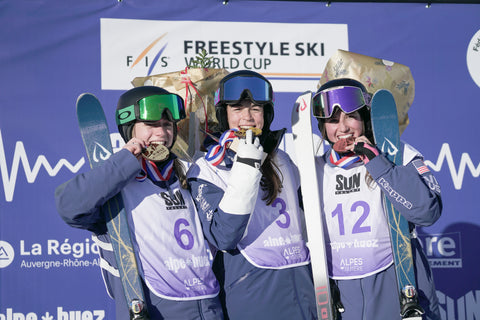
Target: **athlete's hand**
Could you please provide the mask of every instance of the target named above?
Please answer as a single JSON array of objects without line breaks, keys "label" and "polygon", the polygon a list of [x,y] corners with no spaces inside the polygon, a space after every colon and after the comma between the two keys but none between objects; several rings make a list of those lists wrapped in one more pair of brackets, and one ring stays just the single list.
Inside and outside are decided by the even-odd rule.
[{"label": "athlete's hand", "polygon": [[127,142],[123,147],[123,149],[127,149],[128,150],[134,155],[137,157],[141,156],[142,150],[146,147],[146,143],[142,140],[137,138],[133,138]]},{"label": "athlete's hand", "polygon": [[262,164],[265,157],[265,153],[263,152],[263,148],[258,137],[254,137],[251,129],[246,131],[245,139],[240,139],[237,150],[236,161],[239,162],[244,163],[251,166],[255,168],[260,168],[261,164]]},{"label": "athlete's hand", "polygon": [[359,156],[365,164],[367,163],[374,158],[379,155],[379,152],[377,148],[368,142],[362,141],[358,141],[354,143],[353,152]]}]

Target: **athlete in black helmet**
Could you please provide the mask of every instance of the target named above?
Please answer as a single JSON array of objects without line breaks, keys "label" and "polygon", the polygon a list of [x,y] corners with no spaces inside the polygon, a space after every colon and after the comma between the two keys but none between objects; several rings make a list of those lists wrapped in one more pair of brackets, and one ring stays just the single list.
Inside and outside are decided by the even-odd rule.
[{"label": "athlete in black helmet", "polygon": [[322,135],[333,147],[323,155],[316,158],[317,174],[321,188],[319,197],[327,235],[326,247],[330,277],[334,279],[338,287],[345,312],[341,316],[343,320],[364,319],[401,319],[393,255],[388,226],[383,199],[384,194],[388,196],[391,203],[408,221],[412,234],[412,252],[419,299],[419,303],[425,312],[421,319],[440,320],[439,306],[431,271],[424,252],[416,236],[415,225],[430,226],[441,216],[442,206],[440,188],[434,176],[424,163],[422,155],[409,144],[402,142],[403,154],[403,165],[396,165],[377,149],[372,133],[370,111],[370,95],[362,84],[355,79],[343,78],[329,81],[322,85],[312,99],[312,109]]},{"label": "athlete in black helmet", "polygon": [[116,300],[116,319],[130,319],[108,233],[104,216],[100,208],[111,197],[121,191],[128,219],[136,257],[139,262],[139,271],[144,287],[148,312],[150,319],[202,319],[220,320],[224,318],[218,296],[219,286],[211,268],[211,254],[205,242],[196,210],[190,194],[178,177],[184,175],[180,162],[170,150],[176,138],[176,122],[185,117],[183,98],[157,87],[146,86],[131,89],[121,95],[116,112],[116,120],[119,131],[126,143],[120,151],[114,154],[100,166],[78,176],[58,187],[55,194],[58,212],[70,226],[91,230],[99,248],[102,271],[109,295]]},{"label": "athlete in black helmet", "polygon": [[304,226],[298,199],[299,180],[297,171],[287,154],[276,147],[285,130],[274,131],[270,129],[274,114],[274,103],[272,86],[266,78],[256,72],[244,70],[227,75],[220,83],[216,96],[216,112],[222,134],[218,142],[210,146],[205,157],[198,159],[187,174],[206,237],[213,246],[220,250],[217,256],[218,269],[214,267],[216,274],[222,279],[225,296],[224,305],[230,319],[297,319],[312,319],[316,317],[315,299],[308,252],[303,235]]}]

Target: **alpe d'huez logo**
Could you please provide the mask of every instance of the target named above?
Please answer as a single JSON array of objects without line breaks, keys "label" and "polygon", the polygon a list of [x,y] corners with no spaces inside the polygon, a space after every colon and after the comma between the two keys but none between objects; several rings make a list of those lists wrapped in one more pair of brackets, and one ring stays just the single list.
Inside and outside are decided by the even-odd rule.
[{"label": "alpe d'huez logo", "polygon": [[162,192],[161,191],[160,196],[164,199],[166,207],[167,210],[171,210],[186,209],[187,207],[185,203],[185,201],[181,192],[178,189],[173,192]]}]

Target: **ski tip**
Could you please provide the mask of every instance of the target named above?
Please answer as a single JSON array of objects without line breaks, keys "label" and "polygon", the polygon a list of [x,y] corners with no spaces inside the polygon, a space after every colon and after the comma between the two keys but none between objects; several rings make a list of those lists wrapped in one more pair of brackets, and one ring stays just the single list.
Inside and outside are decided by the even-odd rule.
[{"label": "ski tip", "polygon": [[294,105],[294,111],[295,109],[297,113],[298,111],[298,107],[302,105],[306,105],[306,104],[310,105],[312,96],[312,92],[311,91],[307,91],[298,96]]},{"label": "ski tip", "polygon": [[397,109],[396,102],[394,97],[392,93],[388,90],[384,89],[379,89],[381,90],[376,91],[373,96],[370,102],[372,117],[376,114],[380,115],[384,115],[388,110],[392,110]]},{"label": "ski tip", "polygon": [[296,101],[293,107],[291,117],[291,121],[292,125],[296,124],[299,120],[299,113],[302,111],[306,110],[310,115],[310,108],[312,96],[312,92],[311,91],[307,91],[303,93],[296,99]]},{"label": "ski tip", "polygon": [[374,94],[372,98],[372,102],[374,99],[383,98],[381,99],[390,98],[394,100],[393,94],[389,90],[385,89],[378,89]]},{"label": "ski tip", "polygon": [[379,90],[375,91],[374,95],[379,94],[392,94],[390,90],[386,89],[377,89]]},{"label": "ski tip", "polygon": [[101,105],[100,101],[98,99],[94,94],[90,93],[83,93],[79,95],[76,102],[76,107],[78,108],[82,106],[90,105],[94,104],[95,105]]},{"label": "ski tip", "polygon": [[300,96],[299,95],[296,101],[298,102],[303,99],[308,98],[310,98],[311,100],[312,93],[313,95],[312,91],[306,90],[308,91],[303,92]]},{"label": "ski tip", "polygon": [[81,93],[77,98],[77,104],[80,100],[87,99],[93,99],[98,100],[96,96],[94,94],[87,92],[83,93]]}]

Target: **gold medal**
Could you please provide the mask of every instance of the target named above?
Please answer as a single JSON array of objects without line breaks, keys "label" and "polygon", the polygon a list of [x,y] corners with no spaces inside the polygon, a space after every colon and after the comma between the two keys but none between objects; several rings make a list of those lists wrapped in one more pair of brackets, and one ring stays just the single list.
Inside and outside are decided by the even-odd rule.
[{"label": "gold medal", "polygon": [[254,127],[251,127],[247,128],[241,128],[237,131],[234,132],[235,136],[239,137],[240,138],[244,138],[247,130],[251,130],[254,136],[260,136],[262,132],[262,130],[258,128]]},{"label": "gold medal", "polygon": [[142,156],[146,159],[151,161],[158,162],[163,161],[167,159],[169,155],[169,151],[168,148],[161,144],[157,142],[153,142],[142,152]]}]

